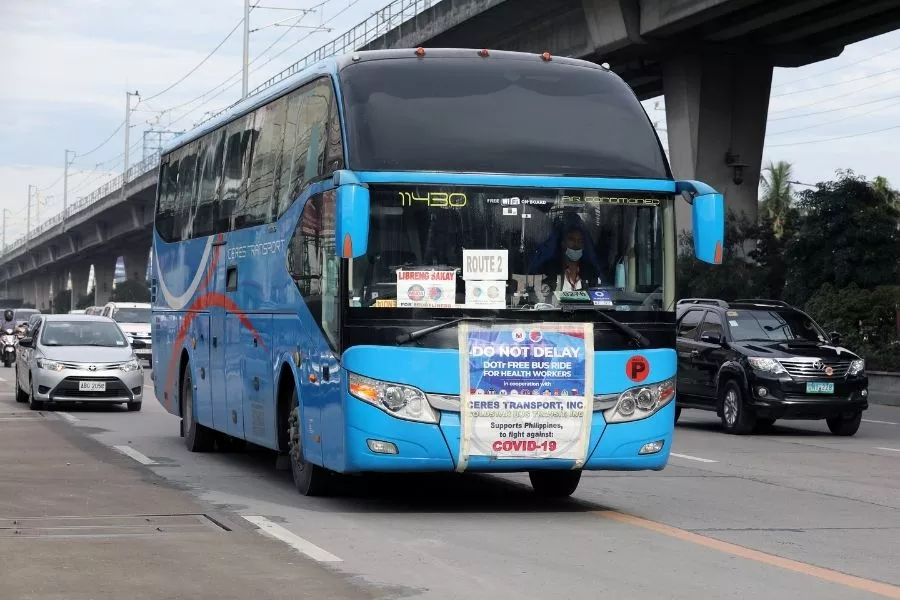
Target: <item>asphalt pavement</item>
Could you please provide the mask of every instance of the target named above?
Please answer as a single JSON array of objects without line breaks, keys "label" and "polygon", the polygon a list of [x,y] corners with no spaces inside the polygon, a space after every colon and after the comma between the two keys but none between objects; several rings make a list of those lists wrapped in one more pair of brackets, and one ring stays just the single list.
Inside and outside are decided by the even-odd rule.
[{"label": "asphalt pavement", "polygon": [[[183,592],[178,597],[236,597],[250,585],[256,590],[242,597],[277,598],[292,568],[303,582],[295,590],[316,588],[318,598],[358,597],[475,600],[514,597],[520,600],[621,598],[645,600],[701,598],[832,599],[900,597],[900,408],[872,405],[856,437],[833,437],[823,422],[779,422],[768,434],[736,437],[723,434],[713,414],[685,410],[677,428],[672,456],[665,471],[650,473],[587,473],[571,501],[542,502],[532,495],[525,476],[407,475],[348,477],[334,498],[305,498],[294,491],[289,471],[276,470],[274,453],[252,447],[241,452],[189,454],[178,434],[178,421],[154,400],[148,376],[143,412],[91,407],[42,412],[30,422],[0,416],[0,503],[5,517],[125,514],[93,497],[65,507],[66,488],[87,489],[102,498],[120,493],[129,513],[201,513],[235,525],[232,532],[197,531],[194,522],[168,525],[192,530],[113,543],[121,550],[124,587],[137,572],[143,582],[166,576]],[[51,469],[28,499],[10,502],[10,472],[16,485],[29,486],[28,458],[16,457],[7,439],[30,445],[51,434],[86,452],[98,465],[64,477]],[[0,598],[106,598],[103,594],[64,594],[42,586],[32,593],[25,582],[57,572],[60,566],[37,541],[18,552],[0,522],[0,571],[29,573],[13,578],[20,595],[3,593],[11,579],[0,573]],[[78,541],[78,569],[111,569],[101,541]],[[23,411],[13,400],[11,369],[0,386],[0,411]],[[136,549],[150,537],[167,548],[165,562]],[[196,566],[208,553],[227,554],[217,568]],[[232,592],[195,593],[205,579]],[[121,488],[104,469],[127,474],[130,489]],[[240,569],[223,568],[238,555],[244,558]],[[231,577],[249,577],[243,584],[228,585]],[[159,500],[143,487],[166,496]],[[203,537],[191,546],[188,536]]]}]

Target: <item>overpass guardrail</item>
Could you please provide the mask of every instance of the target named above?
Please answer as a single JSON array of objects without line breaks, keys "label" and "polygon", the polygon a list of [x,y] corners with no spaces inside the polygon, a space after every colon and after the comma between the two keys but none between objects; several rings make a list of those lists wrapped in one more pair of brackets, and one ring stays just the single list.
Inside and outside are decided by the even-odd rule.
[{"label": "overpass guardrail", "polygon": [[[365,20],[307,55],[254,88],[247,96],[253,96],[278,83],[322,59],[352,51],[364,46],[390,31],[417,17],[420,13],[430,8],[441,0],[396,0],[373,13]],[[5,261],[8,255],[26,245],[29,240],[52,228],[85,209],[123,186],[123,174],[108,181],[88,195],[80,198],[69,206],[34,229],[21,236],[0,250],[0,262]],[[128,182],[157,167],[159,163],[159,154],[155,153],[130,168],[125,176]],[[204,122],[213,119],[231,108],[241,100],[210,116]]]}]

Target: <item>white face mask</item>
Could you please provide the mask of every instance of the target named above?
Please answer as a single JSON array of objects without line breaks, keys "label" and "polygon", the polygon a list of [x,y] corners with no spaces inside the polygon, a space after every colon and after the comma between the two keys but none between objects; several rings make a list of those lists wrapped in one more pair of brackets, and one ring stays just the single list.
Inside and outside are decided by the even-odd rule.
[{"label": "white face mask", "polygon": [[579,249],[575,249],[567,248],[566,251],[566,255],[569,260],[575,262],[581,259],[583,251]]}]

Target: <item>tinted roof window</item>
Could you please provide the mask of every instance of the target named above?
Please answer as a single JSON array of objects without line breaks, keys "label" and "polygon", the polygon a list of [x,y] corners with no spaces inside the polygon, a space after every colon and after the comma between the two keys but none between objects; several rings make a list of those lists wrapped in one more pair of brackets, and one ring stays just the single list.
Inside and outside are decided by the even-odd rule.
[{"label": "tinted roof window", "polygon": [[640,178],[670,178],[664,155],[650,122],[630,88],[616,76],[602,70],[537,60],[473,58],[382,59],[350,65],[341,72],[348,134],[350,166],[355,169],[548,174]]}]

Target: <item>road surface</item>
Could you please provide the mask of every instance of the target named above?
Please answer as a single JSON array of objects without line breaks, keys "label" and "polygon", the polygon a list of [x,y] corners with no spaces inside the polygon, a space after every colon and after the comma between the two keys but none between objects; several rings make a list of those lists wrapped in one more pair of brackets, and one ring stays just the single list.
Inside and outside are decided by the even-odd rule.
[{"label": "road surface", "polygon": [[[872,405],[856,437],[838,438],[829,434],[824,422],[780,422],[769,434],[740,437],[723,435],[713,414],[685,410],[678,426],[669,466],[659,473],[587,473],[572,500],[544,504],[531,495],[526,476],[372,476],[348,478],[336,498],[305,498],[294,491],[289,471],[276,470],[274,454],[258,448],[229,453],[191,454],[178,436],[178,421],[155,402],[148,373],[143,412],[130,414],[123,408],[74,407],[54,414],[81,435],[92,437],[226,514],[248,521],[303,556],[321,563],[381,597],[450,600],[626,598],[636,600],[713,598],[832,599],[900,597],[900,408]],[[0,384],[0,406],[14,406],[11,369]]]}]

